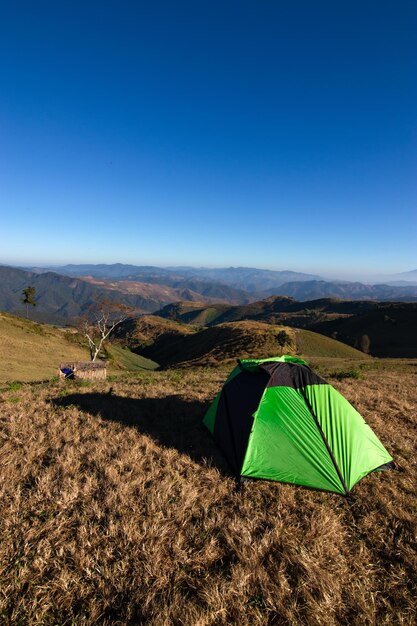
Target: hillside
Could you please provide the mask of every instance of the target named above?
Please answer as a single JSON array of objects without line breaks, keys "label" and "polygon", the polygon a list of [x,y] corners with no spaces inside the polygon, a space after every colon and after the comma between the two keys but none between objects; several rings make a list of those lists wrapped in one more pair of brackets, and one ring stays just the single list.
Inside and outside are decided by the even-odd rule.
[{"label": "hillside", "polygon": [[115,373],[138,372],[145,370],[151,371],[158,368],[159,364],[149,359],[143,357],[122,346],[112,343],[106,343],[106,351],[108,362],[108,370],[113,376]]},{"label": "hillside", "polygon": [[272,295],[277,293],[295,298],[302,301],[323,298],[338,298],[346,300],[359,300],[368,299],[378,301],[417,301],[417,285],[400,286],[381,284],[371,285],[358,282],[343,282],[315,280],[301,282],[297,281],[293,281],[280,285],[279,290],[270,289],[265,290],[265,294]]},{"label": "hillside", "polygon": [[[0,383],[15,381],[24,382],[44,380],[48,380],[57,375],[59,364],[64,361],[82,361],[89,360],[89,352],[70,330],[61,329],[45,324],[40,324],[8,314],[0,312]],[[120,371],[139,371],[143,369],[154,369],[158,365],[117,345],[108,346],[109,369],[112,374]]]},{"label": "hillside", "polygon": [[319,357],[345,359],[350,359],[366,361],[370,357],[359,350],[342,342],[329,337],[324,336],[318,333],[303,329],[296,329],[295,332],[297,353],[304,357],[311,358]]},{"label": "hillside", "polygon": [[140,352],[153,345],[157,341],[162,344],[175,342],[185,336],[193,333],[198,329],[192,326],[178,323],[170,320],[166,320],[156,316],[148,315],[137,318],[128,319],[117,327],[112,335],[112,340],[118,342],[132,350]]},{"label": "hillside", "polygon": [[28,381],[49,379],[57,374],[60,362],[64,361],[89,360],[88,350],[71,341],[71,336],[63,331],[50,326],[29,321],[4,313],[0,313],[0,382],[11,381]]},{"label": "hillside", "polygon": [[193,365],[212,366],[234,362],[239,358],[260,358],[285,353],[299,353],[309,357],[323,356],[340,358],[367,359],[366,355],[344,344],[316,333],[252,321],[230,322],[203,329],[189,326],[154,316],[145,316],[134,320],[130,320],[119,327],[114,338],[136,352],[160,364],[163,368],[172,367],[189,367]]},{"label": "hillside", "polygon": [[260,358],[282,352],[282,347],[278,344],[277,337],[278,333],[283,330],[287,330],[290,341],[286,348],[288,352],[295,348],[295,336],[291,329],[258,323],[246,321],[242,322],[223,324],[194,333],[182,336],[171,341],[165,336],[161,336],[150,346],[141,350],[142,355],[157,361],[162,367],[201,365],[215,365],[232,362],[239,358],[248,358],[256,356]]},{"label": "hillside", "polygon": [[300,302],[289,297],[271,297],[264,300],[240,306],[213,305],[209,306],[202,306],[198,303],[176,303],[168,305],[156,314],[165,318],[191,324],[212,326],[220,323],[245,320],[251,320],[274,324],[280,324],[296,328],[304,328],[331,337],[356,348],[362,348],[364,334],[370,338],[369,351],[373,356],[400,357],[417,357],[417,303],[356,301],[346,301],[329,298]]},{"label": "hillside", "polygon": [[[287,323],[294,326],[305,327],[320,318],[321,320],[360,314],[389,305],[367,301],[346,301],[333,298],[324,298],[300,302],[291,297],[285,296],[271,296],[262,300],[239,306],[215,305],[208,306],[197,302],[193,303],[183,302],[168,304],[155,314],[164,318],[186,323],[199,324],[200,320],[207,323],[201,325],[213,325],[219,323],[249,319],[271,323]],[[406,306],[401,303],[399,306]]]},{"label": "hillside", "polygon": [[[152,283],[130,279],[126,280],[107,280],[95,278],[91,276],[84,276],[84,280],[101,288],[116,291],[122,294],[134,295],[139,296],[148,302],[147,310],[155,310],[164,304],[181,300],[192,302],[199,302],[203,301],[206,305],[213,302],[217,303],[238,304],[249,302],[254,299],[246,292],[223,285],[193,280],[176,280]],[[170,282],[170,286],[165,283]]]},{"label": "hillside", "polygon": [[[136,312],[141,312],[149,307],[149,300],[135,295],[123,294],[115,290],[105,289],[76,278],[72,278],[51,272],[47,272],[39,274],[9,267],[0,266],[0,310],[20,315],[24,312],[21,300],[22,290],[29,285],[34,286],[36,290],[36,307],[30,309],[31,318],[42,321],[61,324],[73,319],[85,313],[92,303],[104,298],[132,306]],[[158,302],[151,302],[151,306],[156,306]]]},{"label": "hillside", "polygon": [[357,316],[320,322],[309,327],[316,332],[328,335],[355,347],[360,347],[362,339],[365,335],[369,340],[369,351],[372,355],[380,357],[399,357],[412,358],[417,356],[417,304],[403,305],[391,305]]},{"label": "hillside", "polygon": [[238,493],[220,452],[200,422],[228,372],[212,368],[143,373],[79,388],[73,383],[28,386],[1,392],[0,450],[0,613],[5,624],[160,625],[243,626],[340,626],[411,625],[415,623],[416,485],[415,447],[416,431],[415,365],[396,364],[396,370],[371,360],[379,369],[368,369],[364,380],[330,380],[354,404],[394,458],[398,470],[371,474],[358,483],[349,497],[274,482],[252,481]]},{"label": "hillside", "polygon": [[[241,315],[238,320],[221,319],[223,315],[230,311],[234,311],[237,307],[240,311],[240,307],[231,306],[219,304],[208,306],[201,302],[188,303],[190,302],[178,301],[180,302],[170,303],[154,314],[158,316],[170,320],[187,324],[191,324],[199,326],[206,326],[213,325],[219,321],[241,321],[242,317]],[[252,303],[249,307],[253,307],[256,303]]]}]

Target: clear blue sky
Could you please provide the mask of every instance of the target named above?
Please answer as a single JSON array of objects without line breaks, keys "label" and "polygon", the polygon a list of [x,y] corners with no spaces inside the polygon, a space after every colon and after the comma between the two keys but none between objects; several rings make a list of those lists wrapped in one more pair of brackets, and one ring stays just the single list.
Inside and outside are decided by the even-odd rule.
[{"label": "clear blue sky", "polygon": [[297,2],[225,0],[99,2],[13,1],[0,3],[0,159],[1,263],[127,262],[141,264],[240,265],[337,273],[410,270],[417,268],[417,131],[417,4],[414,0]]}]

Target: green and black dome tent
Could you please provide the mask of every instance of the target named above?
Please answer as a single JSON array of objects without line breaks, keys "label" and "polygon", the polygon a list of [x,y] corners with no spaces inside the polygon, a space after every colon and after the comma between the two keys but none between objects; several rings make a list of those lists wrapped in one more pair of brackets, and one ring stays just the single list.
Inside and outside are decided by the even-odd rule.
[{"label": "green and black dome tent", "polygon": [[311,370],[304,361],[296,357],[284,356],[259,360],[251,359],[239,361],[205,415],[204,421],[236,476],[281,481],[339,493],[346,495],[359,480],[374,470],[385,469],[392,465],[392,458],[371,429],[351,404],[335,389]]}]

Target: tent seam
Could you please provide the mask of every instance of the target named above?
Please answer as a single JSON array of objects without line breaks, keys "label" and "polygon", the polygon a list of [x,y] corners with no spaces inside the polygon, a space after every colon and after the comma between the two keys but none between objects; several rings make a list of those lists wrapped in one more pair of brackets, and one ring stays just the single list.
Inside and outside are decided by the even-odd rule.
[{"label": "tent seam", "polygon": [[346,495],[348,495],[349,491],[346,483],[329,444],[316,415],[315,414],[310,402],[309,401],[305,392],[305,388],[300,388],[301,393],[312,416],[327,450],[338,476]]}]

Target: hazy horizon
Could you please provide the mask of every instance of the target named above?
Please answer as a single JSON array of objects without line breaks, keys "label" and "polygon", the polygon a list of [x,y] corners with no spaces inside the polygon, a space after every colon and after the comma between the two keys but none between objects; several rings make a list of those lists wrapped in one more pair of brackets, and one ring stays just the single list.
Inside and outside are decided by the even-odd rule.
[{"label": "hazy horizon", "polygon": [[[273,267],[249,265],[236,265],[208,264],[204,265],[196,263],[187,264],[175,263],[171,264],[153,263],[142,261],[127,263],[122,261],[106,262],[73,262],[75,261],[63,262],[39,263],[27,261],[28,262],[8,262],[0,260],[0,265],[24,269],[39,268],[39,269],[50,268],[55,269],[59,274],[59,268],[69,265],[113,265],[117,264],[139,266],[151,266],[163,269],[178,269],[182,268],[201,269],[227,269],[232,268],[237,269],[241,268],[250,269],[268,270],[282,272],[292,272],[316,275],[325,280],[338,280],[354,282],[378,282],[378,280],[407,280],[407,274],[413,272],[417,272],[417,268],[413,268],[397,271],[385,272],[365,271],[359,272],[352,270],[331,271],[324,269],[314,269],[305,267],[295,268],[289,265]],[[416,279],[410,277],[410,282],[415,282]]]}]

